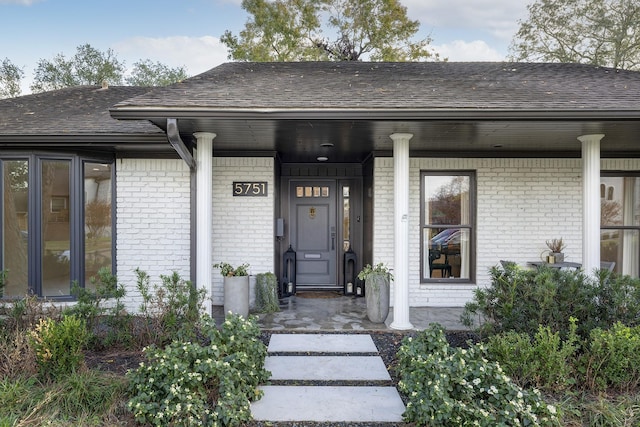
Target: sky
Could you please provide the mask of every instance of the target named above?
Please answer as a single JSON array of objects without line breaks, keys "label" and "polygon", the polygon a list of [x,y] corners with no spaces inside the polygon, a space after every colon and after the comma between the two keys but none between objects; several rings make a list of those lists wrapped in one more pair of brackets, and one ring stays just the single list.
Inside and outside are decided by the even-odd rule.
[{"label": "sky", "polygon": [[[170,67],[184,67],[189,75],[196,75],[228,61],[226,48],[218,39],[227,29],[237,35],[249,17],[240,5],[240,0],[0,0],[0,62],[6,58],[25,71],[22,95],[26,94],[39,59],[51,60],[59,53],[70,59],[78,46],[88,44],[101,51],[112,49],[118,59],[125,62],[127,69],[143,58],[158,61]],[[408,18],[420,21],[420,38],[431,36],[431,46],[450,61],[500,61],[506,58],[511,40],[518,28],[518,20],[526,20],[528,0],[400,0],[407,9]]]}]

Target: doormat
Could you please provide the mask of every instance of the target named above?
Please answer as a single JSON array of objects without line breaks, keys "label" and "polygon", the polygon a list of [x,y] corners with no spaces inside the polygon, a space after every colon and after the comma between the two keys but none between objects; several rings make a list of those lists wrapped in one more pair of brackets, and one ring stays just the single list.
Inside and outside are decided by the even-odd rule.
[{"label": "doormat", "polygon": [[296,297],[307,298],[325,299],[341,297],[342,293],[338,292],[328,291],[308,291],[304,292],[297,292]]}]

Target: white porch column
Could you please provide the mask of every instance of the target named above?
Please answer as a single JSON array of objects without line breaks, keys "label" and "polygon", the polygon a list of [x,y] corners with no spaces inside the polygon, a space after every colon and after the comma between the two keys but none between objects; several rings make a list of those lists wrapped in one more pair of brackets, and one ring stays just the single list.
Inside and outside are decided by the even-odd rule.
[{"label": "white porch column", "polygon": [[601,211],[600,188],[600,142],[605,134],[591,134],[579,136],[577,139],[582,143],[583,179],[583,239],[582,246],[583,250],[582,263],[584,272],[588,275],[592,275],[594,270],[600,268],[600,231]]},{"label": "white porch column", "polygon": [[413,135],[408,133],[395,133],[389,136],[393,141],[394,175],[394,233],[395,239],[394,262],[394,318],[390,328],[401,330],[413,329],[413,325],[410,323],[409,308],[409,287],[408,274],[409,264],[408,260],[409,254],[409,142]]},{"label": "white porch column", "polygon": [[213,140],[217,134],[206,132],[197,132],[193,134],[198,139],[195,152],[196,168],[196,237],[196,274],[195,283],[198,288],[206,291],[205,310],[212,315],[212,207]]}]

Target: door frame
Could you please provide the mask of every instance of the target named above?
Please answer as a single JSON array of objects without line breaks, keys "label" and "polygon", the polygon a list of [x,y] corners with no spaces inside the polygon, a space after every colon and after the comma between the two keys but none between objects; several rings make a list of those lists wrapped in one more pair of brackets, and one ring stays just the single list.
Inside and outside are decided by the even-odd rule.
[{"label": "door frame", "polygon": [[279,191],[280,207],[275,219],[282,218],[284,222],[283,236],[276,236],[276,273],[279,281],[284,271],[283,255],[292,243],[290,224],[290,196],[293,184],[300,181],[334,181],[336,185],[336,225],[337,229],[336,272],[336,289],[342,290],[344,282],[344,238],[347,224],[344,220],[344,206],[345,198],[343,192],[345,186],[349,186],[349,241],[352,251],[356,253],[357,261],[355,267],[355,274],[361,269],[363,254],[363,201],[362,166],[358,164],[342,164],[304,165],[282,164]]}]

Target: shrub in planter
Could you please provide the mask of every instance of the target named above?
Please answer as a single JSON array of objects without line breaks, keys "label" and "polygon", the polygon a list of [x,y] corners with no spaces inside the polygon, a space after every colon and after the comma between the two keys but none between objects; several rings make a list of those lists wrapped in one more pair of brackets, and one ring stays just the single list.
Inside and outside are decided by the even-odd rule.
[{"label": "shrub in planter", "polygon": [[365,281],[365,295],[367,311],[367,315],[370,321],[377,323],[384,322],[388,316],[390,304],[390,284],[393,279],[393,276],[387,267],[383,263],[379,263],[374,266],[368,264],[358,273],[358,279]]},{"label": "shrub in planter", "polygon": [[235,314],[247,317],[249,313],[249,284],[248,269],[249,265],[245,263],[235,267],[228,263],[216,263],[213,268],[219,268],[220,272],[224,279],[224,309],[225,313]]},{"label": "shrub in planter", "polygon": [[537,390],[527,391],[516,385],[504,373],[498,363],[488,361],[485,357],[485,348],[478,344],[471,346],[467,349],[449,347],[442,326],[433,324],[413,338],[405,338],[398,354],[400,376],[399,388],[408,398],[407,408],[403,416],[406,421],[431,426],[470,425],[491,427],[500,425],[559,426],[554,406],[546,404]]}]

